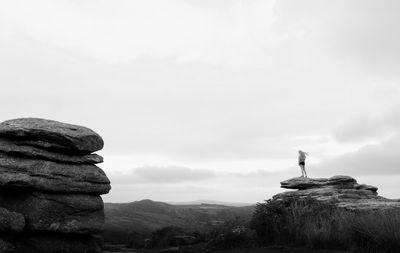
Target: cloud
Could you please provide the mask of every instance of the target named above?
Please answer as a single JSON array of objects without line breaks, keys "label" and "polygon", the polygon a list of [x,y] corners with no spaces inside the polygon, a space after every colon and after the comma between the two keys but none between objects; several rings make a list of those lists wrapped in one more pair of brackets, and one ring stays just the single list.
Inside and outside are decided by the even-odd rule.
[{"label": "cloud", "polygon": [[356,142],[372,140],[378,141],[390,135],[400,133],[398,126],[400,122],[400,106],[398,105],[394,107],[383,112],[372,114],[360,116],[335,129],[333,135],[336,140],[340,142]]},{"label": "cloud", "polygon": [[[324,20],[325,15],[305,15],[314,8],[295,2],[285,5],[285,1],[140,1],[58,1],[41,0],[37,1],[0,1],[0,83],[8,90],[0,94],[2,104],[0,111],[5,119],[20,116],[36,116],[85,125],[99,132],[105,139],[105,152],[113,154],[156,155],[172,157],[177,161],[219,161],[291,158],[293,150],[306,146],[306,141],[289,141],[286,136],[325,136],[335,122],[375,107],[369,95],[371,89],[368,73],[358,72],[358,67],[331,56],[320,36],[326,36],[326,29],[316,29],[321,25],[331,26],[332,20]],[[323,4],[318,4],[319,12],[327,11]],[[380,83],[379,91],[387,87],[387,83]]]},{"label": "cloud", "polygon": [[181,166],[144,166],[133,169],[131,173],[118,175],[112,174],[113,181],[117,184],[136,184],[134,183],[157,184],[163,183],[170,184],[188,182],[201,181],[215,177],[215,173],[210,170],[204,169],[193,169]]},{"label": "cloud", "polygon": [[[0,12],[7,27],[6,31],[17,37],[26,37],[52,47],[64,49],[108,62],[124,62],[145,57],[156,59],[163,59],[172,58],[180,62],[188,62],[195,61],[240,63],[240,59],[246,58],[250,54],[254,54],[266,44],[274,43],[277,39],[272,26],[274,21],[273,8],[275,1],[254,1],[250,4],[245,4],[239,1],[231,1],[217,8],[212,4],[199,4],[189,1],[164,1],[160,0],[142,1],[130,1],[124,0],[115,2],[103,1],[62,1],[56,2],[45,0],[39,0],[34,3],[27,1],[6,1],[0,5]],[[225,56],[232,54],[236,56],[230,59]]]},{"label": "cloud", "polygon": [[260,202],[281,191],[279,182],[291,177],[297,176],[300,171],[296,168],[292,168],[278,172],[272,172],[261,169],[242,173],[237,172],[233,173],[228,171],[214,172],[207,169],[194,169],[178,166],[148,166],[136,168],[129,173],[119,174],[114,172],[108,173],[112,186],[111,193],[105,196],[105,201],[124,202],[148,198],[165,201],[190,201],[198,199],[207,199],[249,203],[254,202]]},{"label": "cloud", "polygon": [[347,152],[327,159],[322,160],[320,164],[316,164],[316,168],[324,172],[333,171],[340,174],[365,176],[374,175],[399,175],[400,162],[398,149],[400,151],[400,130],[398,126],[400,122],[400,104],[395,106],[360,116],[350,121],[335,129],[333,133],[333,138],[341,145],[349,143],[354,143],[360,147],[356,150],[351,152]]},{"label": "cloud", "polygon": [[334,134],[335,139],[341,142],[355,142],[359,141],[372,140],[383,137],[386,133],[385,128],[381,121],[375,118],[371,117],[360,117],[357,119],[353,120],[345,125],[335,129]]},{"label": "cloud", "polygon": [[[186,160],[214,160],[283,158],[289,155],[292,143],[284,140],[282,136],[308,134],[325,120],[312,115],[322,115],[320,104],[327,100],[335,100],[342,96],[336,92],[324,93],[326,87],[321,89],[318,80],[326,78],[324,71],[314,71],[313,80],[300,85],[290,85],[304,78],[304,66],[310,67],[321,54],[312,53],[313,46],[303,43],[304,36],[294,30],[279,30],[276,25],[275,1],[207,1],[120,1],[113,3],[106,1],[59,1],[40,0],[34,3],[30,1],[1,1],[0,9],[0,83],[7,87],[7,91],[0,94],[2,100],[1,113],[5,119],[20,116],[32,116],[49,118],[88,126],[99,132],[105,139],[105,152],[116,154],[148,154],[163,155]],[[320,94],[310,101],[304,101],[311,89]],[[297,112],[302,110],[302,119]],[[299,45],[302,50],[295,50]]]},{"label": "cloud", "polygon": [[[348,0],[328,1],[221,1],[83,1],[51,0],[23,1],[0,1],[0,82],[2,88],[0,114],[6,119],[24,116],[42,117],[89,126],[104,136],[106,164],[110,156],[148,157],[144,162],[113,161],[107,165],[107,173],[115,186],[111,194],[129,196],[128,189],[145,198],[155,196],[184,194],[187,199],[192,189],[197,198],[239,196],[260,199],[279,191],[279,181],[299,174],[299,168],[295,165],[290,172],[279,174],[256,172],[257,168],[278,167],[296,163],[296,150],[304,149],[312,153],[310,160],[325,160],[320,164],[330,168],[322,172],[331,174],[343,168],[362,174],[363,169],[385,164],[383,172],[394,173],[397,127],[400,123],[398,110],[385,116],[382,111],[398,102],[400,91],[397,80],[387,79],[399,75],[398,3],[391,1]],[[333,154],[332,150],[347,152],[329,162],[324,158]],[[131,168],[136,167],[132,172],[118,174],[112,170],[117,167]],[[334,126],[350,118],[355,119],[335,130],[333,140],[330,135]],[[243,173],[233,173],[230,164],[243,164]],[[355,152],[354,147],[364,146],[365,142],[375,143]],[[187,167],[159,165],[184,163]],[[154,163],[158,166],[137,167]]]},{"label": "cloud", "polygon": [[277,9],[284,17],[280,20],[288,26],[303,26],[306,30],[310,31],[310,35],[313,40],[320,40],[319,45],[322,45],[332,53],[332,57],[339,57],[350,60],[355,60],[362,64],[367,70],[375,73],[382,77],[387,76],[398,77],[398,71],[400,64],[398,60],[400,56],[400,33],[398,26],[400,19],[398,14],[400,10],[400,2],[395,0],[373,1],[375,0],[340,0],[336,1],[322,0],[315,0],[297,1],[285,0],[283,1],[278,1]]},{"label": "cloud", "polygon": [[236,172],[222,171],[216,172],[210,169],[193,169],[188,167],[171,165],[169,166],[141,166],[135,168],[129,172],[116,172],[110,171],[109,175],[113,183],[118,184],[172,184],[188,182],[196,183],[197,182],[211,181],[223,183],[231,183],[238,186],[250,186],[256,183],[261,185],[270,183],[276,175],[286,175],[289,170],[282,170],[278,173],[262,169],[240,172]]},{"label": "cloud", "polygon": [[386,140],[377,144],[371,144],[363,146],[359,150],[334,157],[323,161],[319,164],[314,164],[315,172],[320,175],[328,172],[336,174],[340,174],[356,176],[367,176],[371,175],[382,176],[400,176],[400,161],[399,157],[400,143],[400,135],[398,134]]}]

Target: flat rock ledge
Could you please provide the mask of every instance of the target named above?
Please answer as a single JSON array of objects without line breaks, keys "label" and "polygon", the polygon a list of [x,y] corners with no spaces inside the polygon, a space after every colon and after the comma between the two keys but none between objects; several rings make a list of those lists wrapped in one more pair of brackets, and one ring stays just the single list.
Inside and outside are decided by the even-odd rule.
[{"label": "flat rock ledge", "polygon": [[299,199],[310,198],[324,202],[330,202],[335,204],[339,207],[351,210],[367,210],[390,209],[400,209],[400,201],[392,200],[379,196],[377,192],[378,188],[374,186],[364,184],[360,184],[353,178],[349,176],[338,175],[328,178],[310,178],[298,177],[289,179],[281,182],[281,187],[288,189],[296,189],[296,191],[287,191],[273,196],[273,200],[283,200],[291,198],[301,198]]},{"label": "flat rock ledge", "polygon": [[78,155],[72,155],[54,152],[43,149],[38,147],[22,145],[18,143],[0,137],[0,152],[14,156],[20,156],[30,158],[47,160],[52,161],[65,163],[82,164],[95,164],[103,162],[103,157],[96,154]]},{"label": "flat rock ledge", "polygon": [[104,194],[108,193],[111,187],[110,182],[103,170],[92,164],[69,164],[31,158],[12,156],[0,152],[0,186],[13,187],[31,188],[44,191],[57,192],[100,194]]},{"label": "flat rock ledge", "polygon": [[24,145],[40,147],[48,150],[74,154],[89,154],[103,148],[104,144],[103,139],[97,133],[90,129],[82,126],[64,123],[52,120],[37,118],[19,118],[17,119],[8,120],[0,123],[0,136],[17,142]]}]

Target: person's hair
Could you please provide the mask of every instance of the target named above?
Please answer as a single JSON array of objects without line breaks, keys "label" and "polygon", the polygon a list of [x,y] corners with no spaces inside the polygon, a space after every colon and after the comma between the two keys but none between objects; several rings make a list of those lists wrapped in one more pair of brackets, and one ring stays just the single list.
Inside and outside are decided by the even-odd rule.
[{"label": "person's hair", "polygon": [[305,154],[305,155],[309,155],[309,153],[307,152],[305,152],[301,150],[299,150],[299,152]]}]

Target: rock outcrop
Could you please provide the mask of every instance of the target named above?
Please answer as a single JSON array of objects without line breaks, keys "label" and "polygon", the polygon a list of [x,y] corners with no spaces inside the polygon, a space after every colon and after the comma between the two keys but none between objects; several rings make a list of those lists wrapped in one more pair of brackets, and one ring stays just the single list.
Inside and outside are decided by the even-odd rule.
[{"label": "rock outcrop", "polygon": [[104,144],[102,138],[95,132],[85,127],[48,120],[33,118],[21,118],[0,123],[0,253],[7,252],[64,252],[68,253],[83,252],[102,252],[94,236],[102,231],[104,220],[103,202],[100,195],[108,193],[110,189],[110,182],[105,174],[96,164],[103,161],[103,157],[91,153],[102,148]]},{"label": "rock outcrop", "polygon": [[0,125],[0,135],[8,139],[16,140],[19,144],[38,147],[50,150],[60,151],[69,154],[89,154],[103,148],[104,144],[103,140],[97,133],[86,127],[63,123],[57,121],[35,118],[20,118],[2,122]]},{"label": "rock outcrop", "polygon": [[356,180],[349,176],[334,176],[330,178],[310,178],[298,177],[286,180],[280,183],[282,188],[293,189],[298,189],[295,191],[287,191],[273,196],[273,200],[282,200],[290,198],[305,198],[309,197],[319,201],[335,203],[339,207],[351,210],[366,210],[383,209],[400,208],[400,202],[382,197],[377,194],[378,187],[362,184],[358,184]]}]

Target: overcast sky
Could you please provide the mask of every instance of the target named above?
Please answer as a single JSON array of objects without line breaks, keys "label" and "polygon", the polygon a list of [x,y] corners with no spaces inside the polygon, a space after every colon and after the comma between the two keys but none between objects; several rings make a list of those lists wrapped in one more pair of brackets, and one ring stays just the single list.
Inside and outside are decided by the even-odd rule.
[{"label": "overcast sky", "polygon": [[148,198],[163,201],[187,201],[201,199],[251,203],[264,200],[281,191],[279,181],[301,175],[297,162],[297,152],[300,148],[312,154],[307,158],[307,170],[310,177],[328,177],[340,174],[354,176],[359,182],[378,186],[380,195],[399,199],[400,163],[400,0],[291,0],[262,1],[186,0],[153,1],[103,0],[40,0],[34,1],[2,0],[0,6],[0,114],[3,120],[28,116],[52,119],[86,126],[98,132],[105,139],[105,148],[99,152],[106,160],[101,166],[112,181],[112,191],[103,197],[106,202],[126,202]]}]

